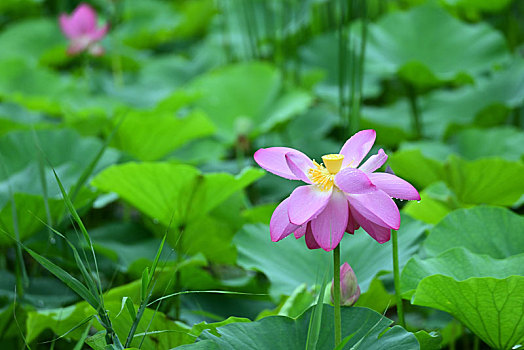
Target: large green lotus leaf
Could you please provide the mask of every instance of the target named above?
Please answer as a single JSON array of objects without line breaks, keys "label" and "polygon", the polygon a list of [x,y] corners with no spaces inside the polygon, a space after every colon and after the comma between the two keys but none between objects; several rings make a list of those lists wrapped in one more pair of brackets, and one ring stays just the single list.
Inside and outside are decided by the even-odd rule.
[{"label": "large green lotus leaf", "polygon": [[448,188],[444,182],[436,182],[424,189],[423,191],[419,192],[421,197],[421,201],[410,201],[404,206],[403,211],[416,219],[431,224],[436,224],[447,215],[447,214],[458,206],[455,194]]},{"label": "large green lotus leaf", "polygon": [[0,72],[2,79],[0,82],[0,96],[7,101],[18,103],[30,109],[39,110],[56,115],[60,113],[62,109],[62,105],[68,97],[74,94],[83,94],[87,92],[78,85],[74,84],[73,80],[57,74],[47,69],[38,66],[34,63],[11,58],[0,61]]},{"label": "large green lotus leaf", "polygon": [[21,105],[29,109],[47,113],[54,116],[63,115],[69,119],[101,117],[107,118],[120,110],[125,109],[129,106],[150,107],[166,96],[166,93],[160,94],[150,87],[128,85],[117,89],[107,73],[103,73],[87,68],[82,76],[75,76],[56,72],[33,62],[11,58],[0,60],[0,73],[3,78],[0,82],[0,97],[7,102],[13,102]]},{"label": "large green lotus leaf", "polygon": [[201,97],[195,104],[204,110],[209,116],[217,127],[217,134],[227,142],[234,142],[238,134],[254,134],[267,131],[277,124],[285,121],[294,115],[304,111],[309,105],[311,101],[310,95],[302,91],[294,90],[286,93],[282,93],[282,79],[278,71],[272,66],[266,63],[254,62],[227,66],[201,76],[191,83],[190,87],[199,93]]},{"label": "large green lotus leaf", "polygon": [[114,145],[120,149],[127,152],[140,160],[147,161],[157,160],[165,156],[170,152],[178,148],[191,140],[212,134],[215,129],[207,117],[203,113],[196,111],[184,117],[176,117],[173,112],[167,111],[154,111],[152,112],[133,112],[127,115],[122,123],[119,127],[115,136]]},{"label": "large green lotus leaf", "polygon": [[424,243],[424,248],[430,256],[435,256],[451,248],[458,247],[463,247],[477,254],[486,254],[497,259],[503,259],[510,256],[524,253],[524,218],[504,208],[481,206],[468,209],[460,209],[452,212],[433,228],[429,236]]},{"label": "large green lotus leaf", "polygon": [[170,225],[172,216],[174,226],[183,221],[188,216],[188,204],[191,198],[197,179],[201,178],[200,171],[191,166],[168,163],[136,163],[132,162],[110,167],[93,179],[92,185],[103,191],[116,193],[145,214],[167,226]]},{"label": "large green lotus leaf", "polygon": [[[429,85],[445,81],[452,81],[465,74],[473,77],[478,74],[491,70],[494,65],[509,61],[509,53],[503,36],[485,23],[475,24],[467,24],[458,20],[438,6],[430,5],[424,5],[413,8],[406,12],[393,12],[383,17],[375,24],[369,25],[366,52],[366,65],[369,70],[386,74],[399,73],[406,79],[417,85]],[[467,51],[462,48],[469,47]]]},{"label": "large green lotus leaf", "polygon": [[495,259],[488,255],[479,255],[472,252],[463,247],[458,247],[447,250],[436,257],[423,260],[417,257],[410,259],[402,271],[401,280],[401,288],[403,296],[407,298],[414,293],[420,281],[429,276],[438,274],[451,277],[458,281],[463,281],[473,277],[491,277],[502,279],[515,275],[524,275],[524,253],[516,255],[503,259]]},{"label": "large green lotus leaf", "polygon": [[[0,308],[0,326],[3,331],[3,346],[7,348],[15,348],[20,336],[20,332],[25,330],[24,326],[27,315],[27,306],[23,306],[19,304],[10,303]],[[15,322],[15,317],[18,322],[19,323]]]},{"label": "large green lotus leaf", "polygon": [[466,159],[472,160],[489,157],[498,157],[513,161],[520,160],[524,152],[521,146],[524,142],[524,133],[513,127],[505,126],[486,129],[473,128],[462,130],[453,135],[449,141],[445,143],[438,141],[425,140],[401,143],[399,149],[406,150],[418,149],[427,157],[440,161],[446,159],[452,154],[457,154]]},{"label": "large green lotus leaf", "polygon": [[470,16],[480,17],[480,12],[498,12],[502,10],[508,6],[513,0],[441,0],[442,3],[446,5],[466,12]]},{"label": "large green lotus leaf", "polygon": [[[103,146],[102,142],[93,138],[82,138],[74,131],[67,129],[53,130],[23,131],[12,132],[0,138],[0,152],[3,165],[0,174],[0,207],[4,206],[10,199],[10,190],[14,193],[24,193],[36,195],[43,195],[39,172],[38,149],[34,142],[38,142],[38,146],[45,156],[44,163],[44,169],[48,194],[48,198],[61,198],[61,193],[54,176],[47,162],[53,166],[67,191],[76,183],[81,175]],[[118,160],[119,154],[115,150],[107,149],[93,170],[94,174]]]},{"label": "large green lotus leaf", "polygon": [[[166,53],[168,54],[155,55],[142,59],[141,64],[141,69],[136,73],[136,77],[131,86],[134,87],[139,86],[144,91],[141,93],[154,92],[158,95],[163,95],[168,101],[182,97],[187,97],[188,102],[193,100],[195,97],[185,90],[173,90],[182,86],[199,75],[216,66],[216,62],[205,55],[197,55],[190,58],[180,54]],[[184,105],[177,105],[176,108],[169,106],[171,110],[177,109]],[[131,98],[134,94],[130,93]]]},{"label": "large green lotus leaf", "polygon": [[[14,199],[16,210],[16,221],[19,233],[18,238],[22,241],[30,237],[42,228],[42,222],[47,222],[47,216],[43,196],[23,193],[14,193]],[[8,201],[0,210],[0,241],[0,245],[14,245],[16,241],[15,228],[13,220],[13,213],[12,202]],[[63,199],[48,199],[49,211],[51,218],[57,218],[64,210]]]},{"label": "large green lotus leaf", "polygon": [[372,106],[363,106],[361,109],[361,126],[364,128],[370,128],[376,130],[377,134],[377,143],[387,146],[395,146],[406,140],[415,139],[415,135],[413,123],[411,117],[411,111],[407,100],[401,100],[390,105],[380,107]]},{"label": "large green lotus leaf", "polygon": [[215,173],[203,174],[197,169],[192,166],[169,163],[128,163],[111,167],[98,175],[91,183],[96,187],[107,192],[114,192],[149,217],[165,226],[170,228],[168,240],[172,246],[176,246],[180,233],[183,237],[181,248],[183,252],[196,253],[203,250],[208,258],[229,261],[234,257],[234,251],[231,245],[231,235],[227,227],[227,223],[207,214],[234,194],[250,184],[261,176],[263,172],[257,169],[247,169],[237,176],[224,173]]},{"label": "large green lotus leaf", "polygon": [[[234,241],[238,251],[238,264],[247,269],[254,269],[262,272],[271,280],[270,294],[277,299],[281,295],[290,295],[297,286],[305,283],[309,286],[320,284],[323,277],[327,271],[331,277],[331,254],[321,250],[308,250],[303,239],[297,240],[293,237],[289,237],[277,243],[271,242],[268,225],[256,224],[258,225],[247,225],[235,236]],[[392,271],[392,265],[391,246],[390,242],[381,245],[368,236],[363,230],[358,230],[355,235],[346,237],[341,241],[341,261],[347,261],[355,271],[362,292],[366,292],[374,277],[381,272]],[[399,245],[401,266],[405,263],[410,256],[417,251],[419,240],[428,226],[412,219],[407,216],[402,216],[402,225],[399,231]]]},{"label": "large green lotus leaf", "polygon": [[425,187],[435,182],[442,180],[445,176],[445,170],[442,163],[433,159],[426,157],[419,149],[406,150],[398,151],[390,155],[389,154],[388,163],[395,173],[397,175],[413,184],[416,187],[420,189]]},{"label": "large green lotus leaf", "polygon": [[27,110],[18,105],[6,103],[4,104],[0,104],[0,137],[12,130],[26,129],[50,127],[51,123],[43,115],[33,112]]},{"label": "large green lotus leaf", "polygon": [[38,0],[5,0],[0,3],[0,12],[8,17],[13,16],[17,18],[39,13],[42,3]]},{"label": "large green lotus leaf", "polygon": [[413,304],[432,307],[450,313],[491,346],[498,349],[510,348],[524,338],[524,327],[516,310],[520,310],[523,302],[521,293],[517,292],[524,284],[524,240],[524,218],[504,208],[492,207],[476,207],[469,209],[461,209],[452,212],[431,230],[430,235],[423,244],[429,258],[423,260],[418,257],[412,258],[406,265],[401,276],[401,286],[404,298],[412,297]]},{"label": "large green lotus leaf", "polygon": [[65,52],[65,44],[66,40],[60,32],[58,21],[54,18],[39,18],[16,22],[0,34],[0,47],[2,47],[0,54],[0,59],[13,58],[37,62],[46,52],[57,46],[62,46]]},{"label": "large green lotus leaf", "polygon": [[15,294],[16,284],[17,283],[15,275],[5,270],[0,270],[0,297],[8,303],[21,302],[25,304],[29,304],[35,307],[40,308],[58,307],[72,302],[78,299],[77,295],[61,282],[53,277],[32,276],[29,280],[29,284],[24,287],[24,293],[22,297]]},{"label": "large green lotus leaf", "polygon": [[460,281],[455,280],[454,278],[438,274],[424,278],[418,285],[413,304],[430,307],[448,312],[461,322],[492,348],[501,349],[510,349],[515,345],[524,342],[524,322],[522,322],[522,305],[524,305],[524,296],[521,291],[524,287],[524,276],[512,276],[502,279],[487,277],[480,278],[476,277]]},{"label": "large green lotus leaf", "polygon": [[170,40],[175,34],[176,29],[181,20],[181,17],[170,4],[165,2],[154,0],[147,3],[137,0],[127,0],[122,15],[123,22],[115,30],[113,35],[124,41],[125,44],[133,47],[142,48],[153,47],[163,42]]},{"label": "large green lotus leaf", "polygon": [[468,129],[458,132],[452,139],[452,143],[459,154],[466,159],[476,159],[486,157],[500,157],[511,161],[520,160],[524,152],[524,132],[513,127],[506,126],[497,128],[481,129]]},{"label": "large green lotus leaf", "polygon": [[29,109],[47,113],[51,115],[61,115],[65,113],[69,116],[75,115],[88,116],[105,116],[110,115],[119,108],[124,106],[120,101],[105,94],[95,94],[89,91],[95,88],[89,86],[93,83],[88,77],[79,78],[55,72],[31,62],[11,58],[0,60],[0,74],[2,78],[0,82],[0,97],[6,101],[19,104]]},{"label": "large green lotus leaf", "polygon": [[431,332],[429,333],[423,330],[414,333],[420,345],[420,350],[437,350],[441,349],[441,344],[443,340],[443,336],[437,332]]},{"label": "large green lotus leaf", "polygon": [[497,158],[492,158],[480,159],[473,161],[467,161],[457,157],[451,156],[446,167],[447,176],[446,180],[450,187],[456,194],[459,200],[464,203],[473,204],[486,204],[506,206],[511,206],[521,197],[524,192],[524,164],[521,160],[513,162]]},{"label": "large green lotus leaf", "polygon": [[209,0],[187,1],[180,1],[172,3],[155,0],[149,1],[145,3],[139,0],[127,0],[122,14],[123,20],[121,24],[115,29],[114,34],[127,45],[138,48],[151,48],[163,43],[176,39],[186,38],[202,32],[208,24],[214,13],[214,9],[213,2]]},{"label": "large green lotus leaf", "polygon": [[[486,78],[479,78],[475,84],[452,90],[439,90],[424,96],[420,96],[416,101],[419,107],[423,135],[428,138],[441,139],[450,132],[456,131],[455,127],[468,125],[475,123],[484,126],[490,126],[504,123],[507,118],[507,109],[521,106],[524,100],[524,62],[520,59],[515,59],[508,68],[497,72]],[[407,100],[401,100],[386,107],[366,107],[362,109],[363,123],[366,127],[376,127],[377,131],[388,134],[384,136],[378,135],[379,141],[391,145],[397,144],[406,139],[413,137],[413,128],[411,110]]]},{"label": "large green lotus leaf", "polygon": [[[306,345],[313,307],[296,319],[283,316],[270,316],[255,322],[247,323],[233,323],[216,329],[218,336],[206,331],[198,338],[203,341],[181,347],[181,349],[244,349],[248,343],[251,349],[305,349]],[[373,349],[419,349],[419,344],[415,336],[411,333],[398,326],[390,328],[392,321],[369,309],[356,307],[341,309],[342,323],[342,337],[352,336],[343,349],[359,348],[372,350]],[[317,343],[316,349],[334,349],[333,326],[333,308],[328,305],[324,305],[321,318],[321,329]]]},{"label": "large green lotus leaf", "polygon": [[440,181],[445,181],[452,193],[456,195],[459,202],[466,204],[482,204],[508,206],[515,204],[524,192],[524,166],[521,160],[511,161],[500,158],[485,158],[469,161],[458,157],[452,154],[446,159],[435,160],[439,157],[439,150],[432,147],[402,149],[391,155],[388,160],[391,167],[396,174],[410,182],[416,187],[420,189]]}]

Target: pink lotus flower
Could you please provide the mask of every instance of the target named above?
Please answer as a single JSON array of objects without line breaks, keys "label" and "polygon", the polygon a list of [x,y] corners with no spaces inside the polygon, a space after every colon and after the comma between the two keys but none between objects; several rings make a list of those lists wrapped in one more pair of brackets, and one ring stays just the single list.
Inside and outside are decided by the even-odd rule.
[{"label": "pink lotus flower", "polygon": [[[360,296],[361,292],[360,288],[358,284],[356,276],[353,270],[349,264],[346,262],[340,267],[340,287],[341,291],[340,298],[340,306],[351,306],[356,303]],[[332,280],[331,293],[331,300],[334,301],[334,283]]]},{"label": "pink lotus flower", "polygon": [[87,4],[80,4],[73,12],[71,16],[65,14],[61,14],[59,19],[61,30],[70,41],[67,53],[73,55],[86,50],[93,55],[98,56],[103,54],[104,50],[98,42],[106,35],[108,28],[108,23],[101,27],[97,27],[97,13]]},{"label": "pink lotus flower", "polygon": [[361,226],[365,231],[379,243],[384,243],[390,239],[390,230],[400,228],[400,212],[391,197],[409,200],[420,200],[419,194],[413,186],[401,178],[389,173],[373,173],[385,163],[387,156],[382,149],[361,165],[360,164],[374,143],[377,133],[373,130],[364,130],[353,135],[343,146],[338,154],[329,154],[322,157],[324,164],[319,164],[297,150],[284,147],[274,147],[258,150],[254,156],[255,161],[264,169],[277,175],[292,180],[301,180],[309,185],[296,188],[275,210],[270,221],[270,233],[272,241],[276,242],[293,233],[297,239],[305,235],[306,245],[311,249],[321,248],[327,251],[333,250],[340,242],[345,232],[352,233]]}]

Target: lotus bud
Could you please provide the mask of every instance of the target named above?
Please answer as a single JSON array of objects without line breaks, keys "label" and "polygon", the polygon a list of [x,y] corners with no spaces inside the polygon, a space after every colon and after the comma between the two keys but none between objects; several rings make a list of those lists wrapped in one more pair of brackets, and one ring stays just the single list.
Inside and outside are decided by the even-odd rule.
[{"label": "lotus bud", "polygon": [[[356,276],[353,270],[349,264],[346,262],[340,267],[340,287],[341,291],[340,302],[341,306],[351,306],[356,303],[356,302],[360,296],[361,292],[359,285],[358,285]],[[331,290],[331,299],[333,303],[334,297],[334,283],[332,283]]]}]

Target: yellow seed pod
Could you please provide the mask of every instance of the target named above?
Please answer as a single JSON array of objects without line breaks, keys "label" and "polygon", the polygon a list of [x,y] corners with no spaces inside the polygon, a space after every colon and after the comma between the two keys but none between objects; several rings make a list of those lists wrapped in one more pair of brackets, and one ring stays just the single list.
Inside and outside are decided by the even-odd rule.
[{"label": "yellow seed pod", "polygon": [[344,160],[344,155],[340,154],[328,154],[321,157],[326,168],[331,174],[335,174],[339,172],[341,168],[343,160]]}]

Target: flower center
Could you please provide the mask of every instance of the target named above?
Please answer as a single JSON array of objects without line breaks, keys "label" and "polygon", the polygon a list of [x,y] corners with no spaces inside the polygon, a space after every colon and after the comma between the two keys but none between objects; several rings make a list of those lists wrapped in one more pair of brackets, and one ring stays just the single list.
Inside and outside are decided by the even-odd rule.
[{"label": "flower center", "polygon": [[344,156],[340,154],[329,154],[322,157],[324,164],[318,164],[314,159],[313,162],[316,168],[309,168],[308,175],[312,182],[316,184],[322,191],[327,191],[333,188],[334,184],[334,179],[335,175],[339,172],[343,162]]},{"label": "flower center", "polygon": [[331,174],[335,174],[339,172],[341,168],[343,160],[344,160],[344,155],[340,154],[330,154],[322,156],[322,159],[327,169]]}]

